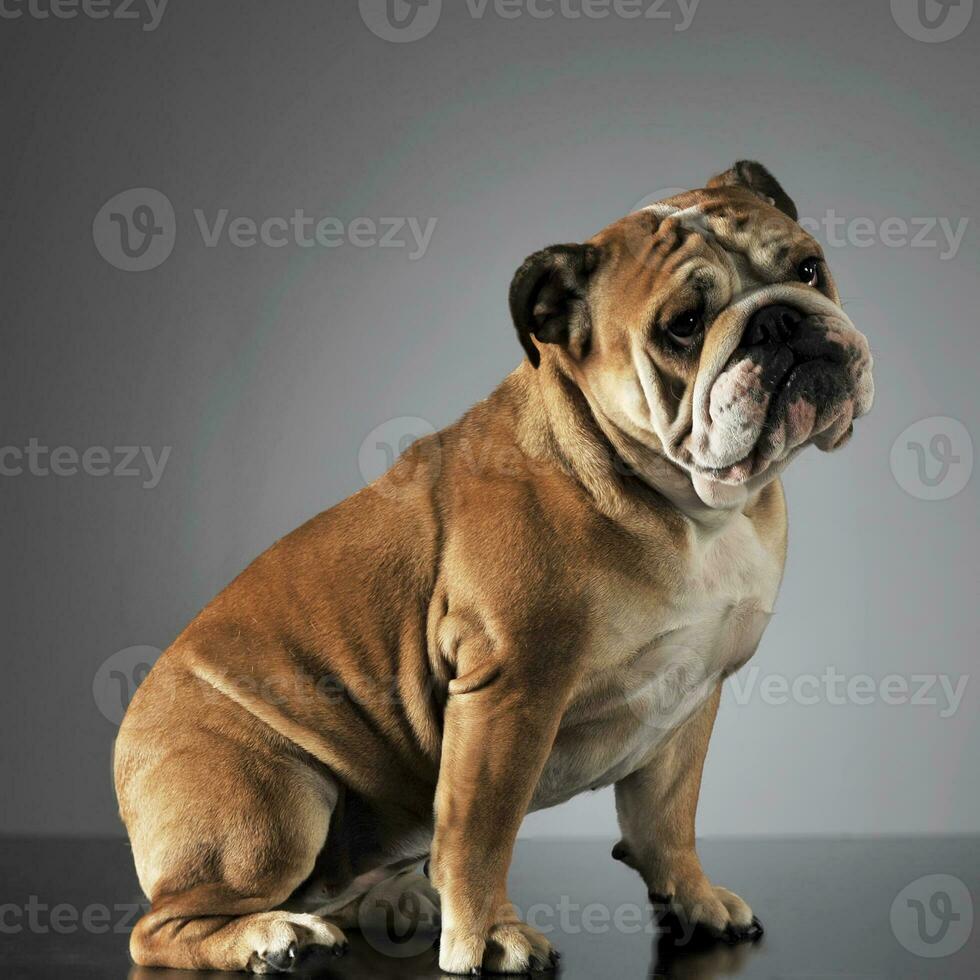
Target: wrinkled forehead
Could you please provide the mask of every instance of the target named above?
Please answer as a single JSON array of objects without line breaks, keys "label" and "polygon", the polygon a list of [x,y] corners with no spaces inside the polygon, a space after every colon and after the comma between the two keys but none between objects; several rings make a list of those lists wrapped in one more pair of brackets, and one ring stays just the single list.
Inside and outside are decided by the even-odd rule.
[{"label": "wrinkled forehead", "polygon": [[788,279],[803,260],[822,253],[819,245],[796,221],[750,192],[728,187],[691,191],[648,206],[615,222],[593,238],[620,271],[633,271],[658,279],[686,270],[693,275],[691,266],[720,265],[738,277],[742,289]]}]

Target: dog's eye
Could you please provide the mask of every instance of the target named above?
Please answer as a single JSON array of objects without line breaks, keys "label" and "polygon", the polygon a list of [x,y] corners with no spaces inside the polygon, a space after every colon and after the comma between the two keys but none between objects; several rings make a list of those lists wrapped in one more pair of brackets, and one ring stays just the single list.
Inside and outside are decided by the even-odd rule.
[{"label": "dog's eye", "polygon": [[702,315],[697,311],[692,310],[683,313],[671,320],[667,327],[667,332],[674,341],[682,346],[687,347],[693,345],[702,328]]},{"label": "dog's eye", "polygon": [[810,286],[815,287],[819,285],[820,277],[820,259],[816,257],[810,257],[803,261],[798,270],[799,280]]}]

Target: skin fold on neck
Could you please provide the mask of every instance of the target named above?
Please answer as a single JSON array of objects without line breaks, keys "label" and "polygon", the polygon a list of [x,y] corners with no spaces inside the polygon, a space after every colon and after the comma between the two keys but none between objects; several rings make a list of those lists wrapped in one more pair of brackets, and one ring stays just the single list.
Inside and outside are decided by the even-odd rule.
[{"label": "skin fold on neck", "polygon": [[[668,506],[703,531],[719,530],[751,506],[760,491],[733,487],[732,502],[724,507],[711,507],[698,496],[689,473],[666,458],[658,447],[647,444],[648,434],[631,431],[610,419],[597,402],[553,357],[545,357],[536,372],[529,364],[518,369],[531,396],[537,400],[549,423],[550,449],[559,465],[582,483],[604,513],[623,523],[642,522],[644,509],[654,506],[661,511]],[[536,439],[537,444],[530,450],[538,457],[546,447]]]}]

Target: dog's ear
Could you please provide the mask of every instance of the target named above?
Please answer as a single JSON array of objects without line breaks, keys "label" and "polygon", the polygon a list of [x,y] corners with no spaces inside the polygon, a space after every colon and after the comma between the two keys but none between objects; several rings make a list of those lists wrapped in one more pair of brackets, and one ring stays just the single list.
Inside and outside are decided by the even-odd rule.
[{"label": "dog's ear", "polygon": [[714,177],[708,182],[707,187],[738,186],[744,187],[762,199],[774,206],[794,220],[798,220],[798,212],[795,204],[772,174],[758,162],[743,160],[735,163],[731,169]]},{"label": "dog's ear", "polygon": [[576,358],[584,357],[588,350],[591,330],[591,320],[587,297],[589,281],[599,262],[599,248],[586,244],[552,245],[528,257],[517,271],[510,286],[509,303],[512,317],[521,343],[531,364],[537,369],[540,362],[540,353],[531,337],[543,343],[561,344]]}]

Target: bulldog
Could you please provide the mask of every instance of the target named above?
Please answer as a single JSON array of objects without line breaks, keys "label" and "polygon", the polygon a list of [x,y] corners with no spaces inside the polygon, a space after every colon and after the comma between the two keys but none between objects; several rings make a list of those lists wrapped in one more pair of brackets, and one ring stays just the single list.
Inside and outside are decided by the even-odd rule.
[{"label": "bulldog", "polygon": [[612,853],[637,871],[659,909],[729,942],[756,938],[763,928],[744,899],[706,878],[695,849],[695,815],[702,769],[724,679],[752,657],[774,606],[786,551],[786,511],[779,473],[809,443],[828,451],[845,442],[873,399],[870,347],[845,313],[819,244],[798,224],[794,202],[761,164],[743,161],[698,189],[632,213],[583,243],[545,247],[520,265],[510,289],[510,312],[527,359],[485,400],[444,431],[415,442],[383,477],[275,543],[207,606],[161,657],[132,700],[114,748],[115,785],[140,881],[152,904],[130,937],[137,965],[272,973],[293,971],[311,946],[342,951],[367,893],[391,881],[441,926],[439,965],[445,973],[522,972],[553,967],[557,955],[546,938],[520,920],[505,890],[514,841],[524,814],[612,784],[622,839]]}]

